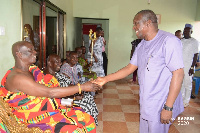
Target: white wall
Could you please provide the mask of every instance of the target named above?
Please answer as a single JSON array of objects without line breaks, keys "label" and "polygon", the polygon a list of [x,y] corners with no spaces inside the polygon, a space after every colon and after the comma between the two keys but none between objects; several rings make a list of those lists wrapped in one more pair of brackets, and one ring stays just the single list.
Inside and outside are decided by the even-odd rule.
[{"label": "white wall", "polygon": [[[136,37],[132,29],[133,25],[133,18],[137,12],[143,9],[149,9],[153,10],[157,14],[161,14],[161,24],[159,24],[159,29],[165,30],[174,34],[175,31],[179,29],[183,30],[185,23],[190,23],[195,24],[196,10],[197,0],[151,0],[150,4],[147,3],[147,0],[128,0],[124,1],[120,0],[100,0],[102,1],[94,0],[86,0],[82,1],[78,0],[74,0],[73,7],[73,17],[100,18],[109,18],[109,34],[108,57],[108,74],[116,71],[128,64],[130,56],[131,46],[130,42],[137,38]],[[194,34],[194,38],[199,38],[200,34]],[[200,30],[195,28],[194,32]]]},{"label": "white wall", "polygon": [[13,58],[11,50],[12,44],[22,39],[21,32],[21,0],[0,0],[0,25],[1,27],[5,27],[5,34],[4,36],[0,36],[0,80],[1,80],[7,71],[9,69],[14,66],[14,58]]}]

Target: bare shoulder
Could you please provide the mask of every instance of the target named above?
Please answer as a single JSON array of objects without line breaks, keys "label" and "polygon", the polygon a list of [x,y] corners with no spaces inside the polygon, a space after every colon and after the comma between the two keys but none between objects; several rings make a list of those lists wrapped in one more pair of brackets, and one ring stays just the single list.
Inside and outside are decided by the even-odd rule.
[{"label": "bare shoulder", "polygon": [[32,75],[29,71],[27,72],[20,71],[14,70],[11,72],[10,72],[7,78],[6,82],[5,87],[8,91],[15,92],[22,92],[28,95],[35,96],[49,97],[50,91],[53,90],[45,86],[36,82],[35,81]]},{"label": "bare shoulder", "polygon": [[32,75],[26,73],[22,73],[14,71],[13,71],[11,72],[10,73],[7,78],[5,86],[7,90],[14,92],[17,92],[21,90],[19,89],[24,87],[22,86],[26,85],[22,83],[30,83],[34,84],[35,83],[33,79]]}]

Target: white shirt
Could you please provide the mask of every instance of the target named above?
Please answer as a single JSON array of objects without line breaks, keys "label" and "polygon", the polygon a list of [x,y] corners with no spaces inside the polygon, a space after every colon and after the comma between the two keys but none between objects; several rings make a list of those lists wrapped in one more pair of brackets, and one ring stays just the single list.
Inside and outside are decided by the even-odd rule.
[{"label": "white shirt", "polygon": [[199,45],[199,43],[195,38],[191,38],[187,39],[183,38],[181,41],[183,46],[183,60],[185,68],[188,69],[190,68],[193,61],[193,58],[195,53],[199,53],[198,49]]}]

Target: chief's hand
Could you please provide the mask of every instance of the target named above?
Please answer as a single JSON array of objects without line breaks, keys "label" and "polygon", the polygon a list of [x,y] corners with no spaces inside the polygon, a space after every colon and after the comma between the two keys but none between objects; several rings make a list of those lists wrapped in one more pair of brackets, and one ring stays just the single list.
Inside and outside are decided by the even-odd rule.
[{"label": "chief's hand", "polygon": [[83,96],[84,95],[78,95],[74,97],[76,98],[74,99],[78,100],[82,100]]},{"label": "chief's hand", "polygon": [[163,109],[161,112],[161,123],[164,124],[169,124],[169,120],[172,124],[173,121],[172,120],[172,111],[170,111]]},{"label": "chief's hand", "polygon": [[99,85],[89,81],[90,82],[87,82],[83,84],[81,84],[81,87],[82,91],[94,92],[99,89],[100,89],[100,86]]},{"label": "chief's hand", "polygon": [[98,77],[97,79],[92,82],[96,84],[97,84],[102,87],[106,82],[107,84],[107,82],[105,78],[106,77]]}]

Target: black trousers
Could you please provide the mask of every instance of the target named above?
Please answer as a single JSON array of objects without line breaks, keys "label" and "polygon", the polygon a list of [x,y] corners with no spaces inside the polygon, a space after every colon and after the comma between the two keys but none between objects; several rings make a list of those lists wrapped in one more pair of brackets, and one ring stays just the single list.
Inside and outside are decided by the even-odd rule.
[{"label": "black trousers", "polygon": [[103,60],[103,67],[105,75],[106,77],[107,73],[107,67],[108,61],[107,57],[106,52],[102,52]]}]

